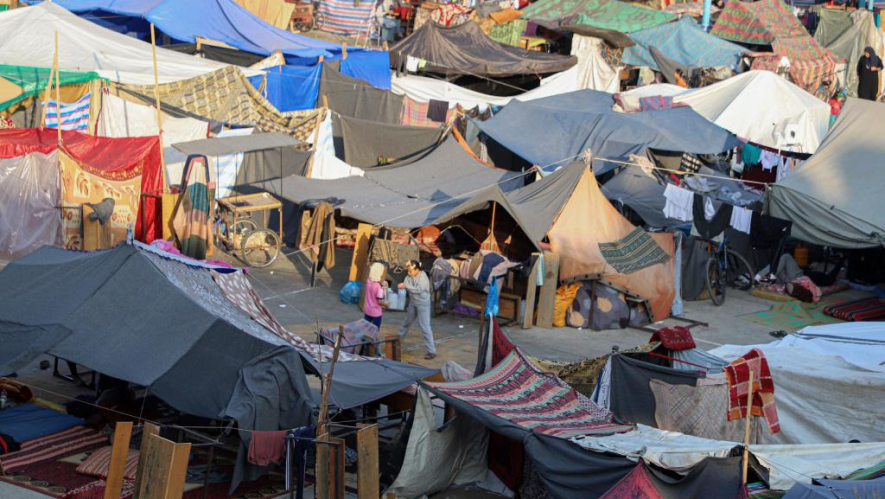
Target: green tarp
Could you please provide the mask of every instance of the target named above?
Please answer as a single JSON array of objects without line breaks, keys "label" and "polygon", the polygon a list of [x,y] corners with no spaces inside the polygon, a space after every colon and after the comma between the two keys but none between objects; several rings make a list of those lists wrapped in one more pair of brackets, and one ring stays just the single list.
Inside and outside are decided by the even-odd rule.
[{"label": "green tarp", "polygon": [[637,6],[613,0],[542,0],[523,9],[524,18],[532,20],[551,21],[557,21],[568,20],[567,24],[574,25],[583,25],[625,33],[630,33],[660,25],[672,21],[677,17],[673,14]]},{"label": "green tarp", "polygon": [[853,25],[850,12],[844,10],[840,10],[824,8],[820,10],[820,21],[814,34],[814,38],[821,46],[827,46],[838,38]]},{"label": "green tarp", "polygon": [[[50,69],[20,66],[0,65],[0,77],[21,88],[22,93],[10,98],[6,92],[0,93],[0,111],[20,101],[44,91],[51,73]],[[59,85],[84,84],[101,78],[96,72],[79,72],[62,70],[59,75]]]}]

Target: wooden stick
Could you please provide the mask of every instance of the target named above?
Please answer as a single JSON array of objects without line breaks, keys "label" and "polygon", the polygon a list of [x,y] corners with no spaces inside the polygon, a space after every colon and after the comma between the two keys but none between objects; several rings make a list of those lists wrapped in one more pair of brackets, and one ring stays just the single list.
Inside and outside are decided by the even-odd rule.
[{"label": "wooden stick", "polygon": [[43,96],[41,123],[40,127],[41,129],[45,128],[45,122],[48,110],[48,104],[51,97],[51,90],[55,76],[57,56],[58,58],[57,51],[54,55],[51,70]]},{"label": "wooden stick", "polygon": [[378,432],[378,425],[358,424],[359,429],[357,433],[357,481],[358,485],[357,489],[358,499],[380,499],[379,468],[378,453],[379,455]]},{"label": "wooden stick", "polygon": [[133,422],[121,422],[117,423],[115,427],[114,438],[106,481],[106,485],[103,498],[106,499],[120,499],[123,485],[124,471],[128,455],[129,447],[133,426]]},{"label": "wooden stick", "polygon": [[152,51],[154,82],[154,91],[157,114],[158,135],[160,139],[160,148],[161,174],[163,181],[163,192],[168,193],[166,180],[167,176],[164,151],[163,138],[163,129],[161,103],[159,90],[158,69],[156,47],[155,28],[152,22],[150,28]]},{"label": "wooden stick", "polygon": [[317,434],[322,435],[327,433],[325,426],[327,417],[328,407],[328,403],[334,370],[339,355],[341,343],[343,335],[343,325],[339,325],[338,335],[335,342],[333,354],[330,366],[324,383],[319,416],[318,414]]},{"label": "wooden stick", "polygon": [[754,383],[754,373],[751,368],[749,375],[749,381],[747,397],[747,408],[743,460],[742,483],[746,485],[747,481],[749,458],[750,433],[752,414],[753,395]]},{"label": "wooden stick", "polygon": [[[142,437],[139,455],[145,457],[148,453],[149,442],[152,435],[159,436],[160,427],[152,423],[145,423],[142,430]],[[137,497],[137,492],[140,488],[140,484],[143,478],[146,459],[139,459],[137,467],[135,485],[136,494],[134,495]]]},{"label": "wooden stick", "polygon": [[56,115],[57,121],[57,139],[59,148],[63,144],[62,133],[61,106],[60,97],[60,91],[59,64],[60,60],[59,51],[58,33],[56,30],[55,37],[55,54],[54,58],[55,76]]},{"label": "wooden stick", "polygon": [[346,43],[342,43],[342,60],[345,60],[347,57],[347,43],[345,42]]}]

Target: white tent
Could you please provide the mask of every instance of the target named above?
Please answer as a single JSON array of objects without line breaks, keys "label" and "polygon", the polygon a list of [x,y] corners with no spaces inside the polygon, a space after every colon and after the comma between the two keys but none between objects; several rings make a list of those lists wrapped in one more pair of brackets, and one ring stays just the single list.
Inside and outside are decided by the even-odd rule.
[{"label": "white tent", "polygon": [[[52,2],[42,2],[38,5],[0,13],[0,63],[4,64],[50,68],[53,64],[55,37],[57,32],[59,43],[59,66],[62,70],[95,71],[112,81],[135,84],[153,84],[152,50],[150,44],[105,28],[77,16]],[[192,78],[222,68],[225,64],[157,47],[158,76],[161,83]]]},{"label": "white tent", "polygon": [[828,131],[830,107],[802,89],[769,71],[751,71],[676,97],[673,101],[687,104],[704,117],[731,132],[752,142],[773,148],[805,153],[814,153]]}]

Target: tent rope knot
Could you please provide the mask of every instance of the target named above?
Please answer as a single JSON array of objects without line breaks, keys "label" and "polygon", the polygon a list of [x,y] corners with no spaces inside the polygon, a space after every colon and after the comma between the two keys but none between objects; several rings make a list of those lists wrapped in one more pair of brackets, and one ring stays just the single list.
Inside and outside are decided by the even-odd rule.
[{"label": "tent rope knot", "polygon": [[583,152],[582,156],[582,160],[588,167],[591,166],[593,157],[591,149],[587,149]]}]

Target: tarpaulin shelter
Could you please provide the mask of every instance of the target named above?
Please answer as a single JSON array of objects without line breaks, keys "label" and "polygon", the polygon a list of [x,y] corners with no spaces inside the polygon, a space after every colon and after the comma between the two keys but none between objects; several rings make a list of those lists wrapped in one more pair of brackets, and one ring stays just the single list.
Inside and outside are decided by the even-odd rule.
[{"label": "tarpaulin shelter", "polygon": [[[107,196],[116,199],[115,215],[111,221],[112,234],[117,242],[125,240],[127,228],[130,224],[137,238],[149,241],[161,235],[159,204],[151,197],[142,198],[142,193],[159,193],[163,187],[158,137],[128,138],[114,138],[96,137],[72,131],[62,131],[63,146],[58,156],[57,166],[60,173],[60,200],[63,206],[80,206],[83,202],[97,203]],[[0,158],[16,158],[36,152],[46,155],[60,149],[55,129],[0,129]],[[80,220],[75,214],[79,210],[73,210],[64,219],[66,247],[79,248]]]},{"label": "tarpaulin shelter", "polygon": [[879,209],[883,179],[882,158],[885,153],[878,131],[885,108],[885,104],[849,98],[832,128],[814,155],[795,173],[772,185],[769,200],[769,211],[771,215],[793,222],[792,236],[811,243],[840,248],[870,248],[882,246],[885,241],[885,213]]},{"label": "tarpaulin shelter", "polygon": [[390,47],[391,59],[395,67],[405,67],[407,57],[426,60],[424,71],[449,75],[472,75],[494,77],[556,73],[568,69],[577,63],[577,57],[532,51],[499,43],[492,40],[484,33],[476,23],[466,22],[459,25],[445,27],[429,21],[405,39]]},{"label": "tarpaulin shelter", "polygon": [[335,132],[337,157],[350,165],[360,168],[367,168],[417,160],[433,151],[444,139],[448,130],[442,128],[420,127],[380,123],[341,116],[337,116],[332,118]]},{"label": "tarpaulin shelter", "polygon": [[[527,102],[513,101],[492,118],[476,125],[488,136],[526,160],[544,167],[550,165],[555,168],[563,163],[579,156],[589,149],[594,154],[594,170],[598,175],[618,166],[602,159],[626,161],[630,154],[640,154],[648,149],[699,154],[716,154],[735,148],[739,143],[733,135],[686,107],[627,114],[612,111],[612,94],[590,90],[583,90]],[[532,141],[525,140],[527,133],[532,135]]]},{"label": "tarpaulin shelter", "polygon": [[522,9],[523,17],[535,21],[549,21],[558,22],[569,25],[582,25],[625,33],[631,33],[663,24],[676,19],[676,15],[615,0],[541,0]]},{"label": "tarpaulin shelter", "polygon": [[[506,193],[496,187],[489,187],[442,215],[439,220],[448,220],[462,214],[486,208],[492,202],[498,203],[498,208],[509,213],[532,242],[536,244],[545,239],[549,240],[551,250],[560,256],[560,279],[567,279],[593,276],[622,287],[648,301],[651,317],[656,321],[668,317],[675,294],[673,260],[648,266],[630,274],[621,274],[607,263],[600,250],[600,243],[614,242],[631,233],[635,229],[611,204],[602,194],[592,171],[582,162],[575,162],[542,179],[522,188]],[[649,236],[670,256],[676,254],[672,234],[656,233]]]},{"label": "tarpaulin shelter", "polygon": [[829,130],[830,109],[829,105],[772,72],[754,70],[690,92],[674,96],[674,102],[688,105],[697,113],[730,132],[751,142],[776,149],[805,153],[814,153]]},{"label": "tarpaulin shelter", "polygon": [[33,152],[0,160],[0,211],[3,215],[0,219],[0,260],[12,260],[45,245],[63,246],[64,242],[62,227],[62,214],[59,210],[61,203],[61,182],[56,153]]},{"label": "tarpaulin shelter", "polygon": [[372,19],[375,13],[375,2],[364,0],[320,0],[318,11],[323,17],[322,31],[338,35],[351,36],[367,36],[372,24]]},{"label": "tarpaulin shelter", "polygon": [[[399,124],[403,109],[403,97],[392,92],[381,89],[371,85],[362,79],[346,75],[341,72],[337,60],[323,65],[319,95],[326,97],[329,109],[338,114],[353,118],[384,123]],[[323,105],[323,101],[318,101],[318,105]]]},{"label": "tarpaulin shelter", "polygon": [[625,48],[621,59],[621,63],[636,66],[647,66],[654,70],[660,70],[649,49],[655,47],[668,57],[681,64],[699,68],[724,67],[735,69],[740,66],[740,55],[748,49],[711,35],[705,31],[688,15],[677,21],[634,32],[630,36],[636,45]]},{"label": "tarpaulin shelter", "polygon": [[[30,98],[40,98],[41,94],[46,90],[51,70],[47,68],[39,68],[24,66],[14,66],[0,65],[0,111],[5,111],[11,106]],[[66,95],[62,95],[62,102],[69,102],[73,101],[70,89],[64,87],[75,86],[80,87],[85,86],[94,81],[104,80],[96,72],[59,71],[59,86]]]},{"label": "tarpaulin shelter", "polygon": [[830,499],[834,497],[875,497],[885,494],[885,481],[882,478],[868,481],[855,481],[833,480],[824,479],[816,480],[814,484],[797,484],[792,487],[782,499]]},{"label": "tarpaulin shelter", "polygon": [[[877,27],[873,13],[865,10],[858,10],[850,14],[849,20],[853,23],[846,29],[832,42],[825,44],[826,48],[847,61],[845,86],[849,96],[856,97],[858,84],[857,66],[862,57],[866,47],[872,47],[877,54],[885,54],[885,34]],[[825,13],[831,9],[822,9]]]},{"label": "tarpaulin shelter", "polygon": [[249,78],[250,83],[277,109],[282,112],[312,109],[316,107],[319,92],[322,69],[321,63],[310,66],[294,66],[290,65],[270,67],[264,70],[264,74],[255,76]]},{"label": "tarpaulin shelter", "polygon": [[261,55],[269,55],[278,50],[287,56],[303,59],[315,59],[321,56],[328,57],[341,53],[341,46],[331,43],[313,39],[270,25],[232,0],[152,0],[144,1],[122,0],[55,0],[58,5],[76,13],[97,13],[99,17],[103,14],[140,18],[154,25],[169,37],[182,42],[195,43],[199,37],[223,43],[241,50]]},{"label": "tarpaulin shelter", "polygon": [[827,46],[837,39],[854,24],[852,17],[852,12],[840,9],[822,8],[819,12],[819,19],[813,37],[821,46]]},{"label": "tarpaulin shelter", "polygon": [[[44,2],[31,7],[15,9],[0,14],[0,62],[9,65],[18,65],[48,68],[53,66],[54,47],[56,32],[59,38],[59,66],[61,70],[95,71],[103,77],[113,81],[142,84],[152,84],[154,79],[151,44],[107,29],[79,17],[53,2]],[[222,68],[224,64],[194,57],[157,47],[157,69],[160,82],[168,82],[190,78]]]},{"label": "tarpaulin shelter", "polygon": [[238,4],[268,24],[280,29],[287,30],[290,23],[292,14],[296,7],[294,3],[290,3],[283,0],[233,0]]},{"label": "tarpaulin shelter", "polygon": [[710,34],[735,42],[756,45],[770,45],[776,56],[774,61],[775,67],[782,56],[790,60],[790,74],[795,84],[811,92],[815,92],[822,80],[832,78],[839,58],[816,42],[802,25],[786,3],[780,0],[761,0],[757,2],[732,1],[721,12]]}]

